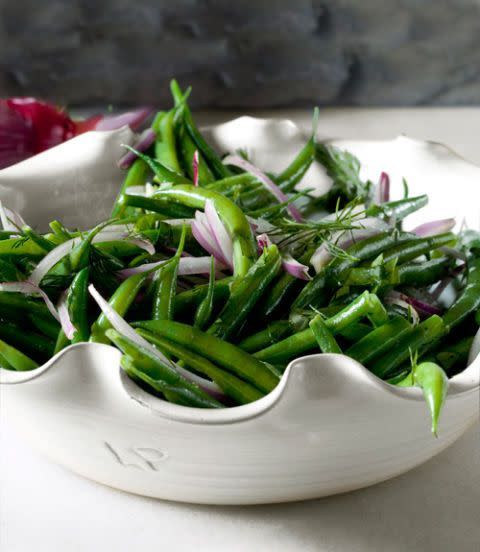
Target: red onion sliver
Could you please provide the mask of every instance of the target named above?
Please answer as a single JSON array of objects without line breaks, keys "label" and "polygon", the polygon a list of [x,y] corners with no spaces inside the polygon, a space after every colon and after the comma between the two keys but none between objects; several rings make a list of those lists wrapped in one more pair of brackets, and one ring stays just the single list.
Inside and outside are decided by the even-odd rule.
[{"label": "red onion sliver", "polygon": [[207,199],[205,205],[205,215],[212,234],[224,258],[229,266],[233,266],[233,245],[232,240],[218,214],[215,208],[213,201]]},{"label": "red onion sliver", "polygon": [[[263,172],[248,161],[237,155],[230,155],[223,159],[223,164],[236,166],[241,168],[257,177],[280,203],[288,201],[287,195]],[[299,222],[304,219],[297,208],[294,204],[290,203],[287,207],[293,219]]]},{"label": "red onion sliver", "polygon": [[266,233],[262,233],[256,237],[258,245],[260,250],[262,250],[266,247],[272,245],[272,241]]},{"label": "red onion sliver", "polygon": [[214,383],[194,374],[170,361],[163,353],[138,334],[109,304],[98,292],[92,283],[88,288],[90,293],[114,329],[138,345],[144,348],[154,355],[166,364],[174,368],[184,377],[190,381],[198,385],[211,395],[217,398],[225,398],[222,390]]},{"label": "red onion sliver", "polygon": [[4,206],[0,200],[0,220],[2,224],[4,230],[9,231],[18,231],[21,227],[27,224],[19,213]]},{"label": "red onion sliver", "polygon": [[[334,234],[331,241],[338,247],[344,250],[348,249],[351,245],[378,234],[382,231],[382,227],[369,227],[367,222],[367,227],[355,229],[347,231],[341,231]],[[329,263],[332,258],[332,255],[326,243],[322,243],[313,254],[310,260],[310,264],[314,267],[316,273],[318,273]],[[370,219],[364,219],[365,222]],[[359,224],[364,223],[361,220]]]},{"label": "red onion sliver", "polygon": [[[399,302],[406,304],[414,308],[418,312],[416,313],[421,313],[426,316],[439,315],[443,312],[439,308],[435,306],[403,293],[395,291],[390,291],[385,298],[385,302],[392,304],[400,304]],[[404,306],[403,304],[400,306]]]},{"label": "red onion sliver", "polygon": [[376,189],[376,200],[377,204],[385,203],[389,201],[390,193],[390,180],[389,176],[386,172],[382,172],[380,176],[379,182]]},{"label": "red onion sliver", "polygon": [[433,221],[422,224],[418,226],[411,231],[419,237],[429,237],[448,232],[453,229],[456,223],[455,218],[448,218],[450,219],[445,219]]},{"label": "red onion sliver", "polygon": [[71,320],[70,315],[68,310],[67,299],[67,293],[65,290],[62,294],[59,302],[57,306],[60,324],[65,335],[69,340],[72,340],[77,330],[73,324]]},{"label": "red onion sliver", "polygon": [[385,303],[387,304],[400,306],[400,307],[405,309],[411,314],[414,325],[416,325],[420,322],[420,318],[419,314],[413,305],[406,301],[406,298],[401,293],[394,291],[390,291],[385,297]]},{"label": "red onion sliver", "polygon": [[195,220],[193,221],[191,226],[193,235],[198,242],[202,247],[216,258],[216,260],[223,264],[228,266],[228,262],[216,241],[213,235],[205,214],[200,211],[196,211],[195,216]]},{"label": "red onion sliver", "polygon": [[24,294],[37,294],[41,296],[45,303],[48,309],[54,318],[59,321],[60,319],[57,310],[52,302],[49,298],[47,294],[37,285],[30,280],[19,282],[8,282],[0,283],[0,291],[9,292],[16,292]]},{"label": "red onion sliver", "polygon": [[282,266],[285,271],[296,278],[304,280],[310,280],[311,278],[308,273],[309,267],[299,262],[295,259],[289,255],[284,255],[282,261]]},{"label": "red onion sliver", "polygon": [[38,286],[43,278],[50,270],[54,266],[74,248],[82,239],[80,236],[69,240],[59,245],[48,253],[37,265],[30,275],[29,281]]},{"label": "red onion sliver", "polygon": [[193,179],[193,183],[194,187],[199,185],[199,155],[198,150],[195,150],[192,161]]},{"label": "red onion sliver", "polygon": [[[142,132],[137,140],[132,147],[136,150],[141,153],[146,151],[154,142],[156,138],[155,131],[151,128],[147,128]],[[129,150],[126,154],[121,157],[118,163],[118,166],[123,169],[128,169],[133,163],[136,160],[137,156],[133,151]]]},{"label": "red onion sliver", "polygon": [[[182,275],[209,274],[210,270],[210,256],[204,256],[202,257],[181,257],[179,261],[178,274]],[[132,275],[152,271],[161,266],[171,259],[168,259],[152,263],[148,263],[131,268],[124,269],[119,271],[118,274],[121,278],[126,278]]]},{"label": "red onion sliver", "polygon": [[127,125],[133,130],[137,129],[152,112],[152,109],[148,107],[144,107],[133,111],[116,115],[104,116],[96,123],[94,129],[98,131],[106,131],[115,130]]}]

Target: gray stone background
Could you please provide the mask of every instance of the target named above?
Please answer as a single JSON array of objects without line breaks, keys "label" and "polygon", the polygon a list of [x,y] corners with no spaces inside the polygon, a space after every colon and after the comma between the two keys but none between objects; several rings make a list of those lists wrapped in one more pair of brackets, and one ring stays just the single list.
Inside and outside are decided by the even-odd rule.
[{"label": "gray stone background", "polygon": [[70,106],[111,103],[117,106],[139,103],[169,104],[168,82],[173,75],[184,85],[193,84],[192,103],[198,107],[266,107],[320,104],[353,105],[475,105],[480,103],[480,0],[268,0],[0,0],[0,95],[37,95]]}]

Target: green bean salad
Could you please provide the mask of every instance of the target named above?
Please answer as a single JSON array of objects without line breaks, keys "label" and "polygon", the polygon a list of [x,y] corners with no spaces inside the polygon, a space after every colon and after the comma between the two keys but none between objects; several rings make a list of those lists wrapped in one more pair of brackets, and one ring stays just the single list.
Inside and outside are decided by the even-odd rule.
[{"label": "green bean salad", "polygon": [[[33,370],[70,345],[85,342],[113,345],[121,351],[121,368],[144,390],[174,404],[202,408],[221,408],[247,404],[264,396],[275,388],[290,361],[303,355],[318,353],[343,354],[355,359],[379,378],[395,386],[419,386],[423,390],[435,434],[449,379],[467,366],[471,345],[480,323],[480,233],[466,229],[453,233],[454,219],[427,222],[408,232],[403,229],[404,218],[428,204],[427,195],[411,197],[404,181],[404,198],[391,201],[389,175],[383,172],[376,183],[361,179],[359,161],[350,153],[316,141],[317,110],[311,136],[290,164],[271,175],[255,166],[244,151],[217,153],[197,128],[188,105],[189,89],[185,93],[174,80],[171,85],[174,107],[160,113],[118,162],[126,174],[109,218],[91,229],[66,228],[59,220],[50,221],[50,232],[40,234],[5,204],[0,206],[0,368],[20,371]],[[333,184],[323,196],[296,187],[313,163],[322,164]]]}]

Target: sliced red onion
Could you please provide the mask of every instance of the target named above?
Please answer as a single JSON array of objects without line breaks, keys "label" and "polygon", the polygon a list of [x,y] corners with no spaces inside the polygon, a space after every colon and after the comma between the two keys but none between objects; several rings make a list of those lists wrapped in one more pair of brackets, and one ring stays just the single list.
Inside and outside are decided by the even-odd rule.
[{"label": "sliced red onion", "polygon": [[272,241],[266,233],[262,233],[256,237],[258,245],[260,250],[262,250],[266,247],[268,247],[272,245]]},{"label": "sliced red onion", "polygon": [[426,316],[439,315],[443,312],[436,306],[428,303],[406,294],[395,291],[390,291],[385,298],[385,301],[390,304],[397,304],[401,306],[408,305],[414,308],[417,313]]},{"label": "sliced red onion", "polygon": [[301,263],[295,259],[290,255],[284,255],[282,259],[282,266],[285,271],[296,278],[304,280],[310,280],[311,278],[308,272],[309,267]]},{"label": "sliced red onion", "polygon": [[[248,161],[237,155],[230,155],[223,159],[223,164],[236,166],[252,174],[265,185],[265,186],[280,203],[288,202],[288,196],[263,172]],[[294,204],[290,203],[287,207],[293,219],[298,222],[302,222],[303,218],[300,212]]]},{"label": "sliced red onion", "polygon": [[148,107],[143,107],[136,110],[116,115],[105,116],[96,122],[92,130],[105,131],[115,130],[127,125],[133,130],[136,130],[147,118],[152,113],[152,109]]},{"label": "sliced red onion", "polygon": [[41,296],[45,303],[48,309],[54,318],[59,321],[59,315],[54,305],[47,295],[39,286],[34,283],[30,279],[25,281],[19,282],[10,282],[0,283],[0,291],[9,292],[16,292],[28,295],[33,294],[37,294]]},{"label": "sliced red onion", "polygon": [[225,398],[224,394],[217,384],[194,374],[174,363],[159,350],[136,332],[111,306],[98,292],[92,283],[88,288],[90,293],[114,329],[127,338],[134,342],[139,346],[144,348],[154,355],[166,364],[171,366],[177,370],[181,375],[190,381],[197,384],[208,393],[217,398]]},{"label": "sliced red onion", "polygon": [[417,311],[410,303],[406,301],[405,297],[401,293],[394,291],[390,291],[384,298],[385,303],[391,305],[396,305],[406,310],[411,313],[413,323],[416,325],[420,322],[420,317]]},{"label": "sliced red onion", "polygon": [[233,244],[232,240],[219,216],[212,200],[207,199],[205,203],[205,215],[213,236],[228,265],[233,267]]},{"label": "sliced red onion", "polygon": [[194,187],[199,185],[199,155],[198,150],[195,150],[192,161],[193,179],[193,183]]},{"label": "sliced red onion", "polygon": [[376,203],[379,204],[385,203],[389,201],[390,193],[390,180],[389,176],[386,172],[382,172],[380,176],[379,182],[376,188]]},{"label": "sliced red onion", "polygon": [[209,223],[206,214],[200,211],[196,211],[195,216],[195,220],[193,221],[191,226],[193,235],[198,242],[202,247],[216,258],[216,260],[224,265],[232,267],[232,261],[229,262],[221,248]]},{"label": "sliced red onion", "polygon": [[[148,240],[143,238],[139,238],[124,236],[125,241],[137,246],[141,249],[146,251],[150,255],[154,255],[156,251],[154,245]],[[113,237],[111,241],[116,241]],[[122,239],[121,237],[116,239]]]},{"label": "sliced red onion", "polygon": [[[179,261],[178,274],[181,275],[209,274],[211,261],[209,256],[205,256],[201,257],[181,257]],[[132,275],[152,271],[161,266],[171,259],[166,259],[158,262],[143,264],[136,267],[124,269],[119,271],[118,274],[121,278],[126,278]]]},{"label": "sliced red onion", "polygon": [[19,213],[4,206],[0,200],[0,220],[2,224],[3,229],[7,231],[17,231],[27,224]]},{"label": "sliced red onion", "polygon": [[419,237],[429,237],[448,232],[453,229],[456,223],[455,218],[448,218],[450,219],[445,219],[433,221],[422,224],[418,226],[411,231]]},{"label": "sliced red onion", "polygon": [[38,286],[43,278],[50,270],[54,266],[73,249],[76,245],[82,241],[82,237],[75,237],[59,245],[52,250],[40,261],[32,272],[29,277],[29,281]]},{"label": "sliced red onion", "polygon": [[[155,131],[151,128],[147,128],[142,132],[137,140],[132,147],[135,150],[141,153],[146,151],[155,141],[156,137]],[[137,158],[137,154],[130,150],[126,154],[121,157],[118,163],[118,166],[123,169],[128,169],[133,163]]]},{"label": "sliced red onion", "polygon": [[72,340],[77,330],[71,320],[70,315],[68,310],[67,299],[67,293],[65,290],[62,294],[59,302],[57,306],[60,324],[65,335],[69,340]]}]

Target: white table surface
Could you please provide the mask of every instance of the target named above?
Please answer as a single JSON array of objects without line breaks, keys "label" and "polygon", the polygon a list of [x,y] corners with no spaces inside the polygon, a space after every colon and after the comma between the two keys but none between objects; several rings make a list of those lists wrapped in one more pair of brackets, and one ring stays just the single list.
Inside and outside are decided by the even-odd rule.
[{"label": "white table surface", "polygon": [[[0,552],[57,552],[166,550],[173,551],[303,551],[374,552],[433,551],[478,552],[480,539],[480,436],[478,423],[449,449],[427,463],[403,476],[361,491],[314,501],[282,505],[247,507],[210,507],[170,503],[129,495],[85,480],[48,461],[33,451],[8,426],[3,418],[0,402]],[[322,111],[319,132],[326,137],[387,138],[403,133],[414,137],[444,142],[467,158],[480,164],[480,108],[436,109],[335,109]],[[308,128],[310,115],[303,111],[277,112],[278,116],[289,116]],[[229,119],[232,113],[202,114],[204,123]],[[260,116],[273,114],[263,111]]]}]

